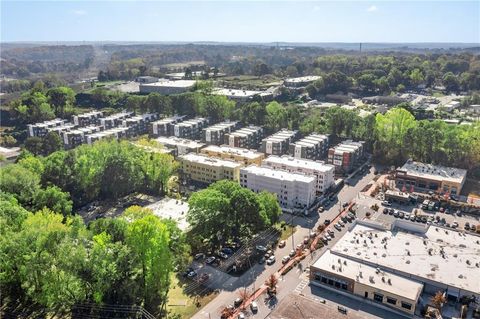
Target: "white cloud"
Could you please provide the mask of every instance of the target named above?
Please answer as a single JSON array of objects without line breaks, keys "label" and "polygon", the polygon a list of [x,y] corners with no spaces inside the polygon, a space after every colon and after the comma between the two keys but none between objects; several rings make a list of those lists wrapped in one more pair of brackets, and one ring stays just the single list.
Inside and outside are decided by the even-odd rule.
[{"label": "white cloud", "polygon": [[320,6],[314,6],[313,11],[316,12],[320,11],[321,10]]},{"label": "white cloud", "polygon": [[79,16],[82,16],[87,14],[88,13],[84,10],[74,10],[73,9],[72,14]]},{"label": "white cloud", "polygon": [[377,6],[373,5],[371,6],[366,10],[369,12],[373,12],[378,11],[378,10]]}]

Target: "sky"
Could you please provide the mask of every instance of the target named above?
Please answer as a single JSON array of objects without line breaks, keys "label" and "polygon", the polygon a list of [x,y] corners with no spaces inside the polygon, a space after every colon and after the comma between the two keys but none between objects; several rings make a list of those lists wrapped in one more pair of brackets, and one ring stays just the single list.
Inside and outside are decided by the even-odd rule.
[{"label": "sky", "polygon": [[36,1],[0,0],[1,12],[1,42],[22,41],[209,41],[232,42],[446,42],[480,43],[480,1],[329,1],[201,1],[74,1]]}]

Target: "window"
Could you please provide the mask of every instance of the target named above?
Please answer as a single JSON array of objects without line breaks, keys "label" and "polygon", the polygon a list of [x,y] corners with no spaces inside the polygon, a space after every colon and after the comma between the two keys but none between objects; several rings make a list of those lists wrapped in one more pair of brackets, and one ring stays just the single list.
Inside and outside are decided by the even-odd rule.
[{"label": "window", "polygon": [[322,277],[321,280],[321,282],[327,284],[327,278],[326,277]]},{"label": "window", "polygon": [[387,303],[394,305],[396,305],[397,301],[396,299],[392,298],[387,296]]},{"label": "window", "polygon": [[375,293],[374,294],[374,300],[378,302],[382,302],[383,304],[383,295]]},{"label": "window", "polygon": [[408,303],[404,302],[401,302],[402,309],[403,308],[410,310],[412,309],[412,305]]},{"label": "window", "polygon": [[343,283],[341,285],[341,289],[346,290],[347,290],[348,287],[347,284]]}]

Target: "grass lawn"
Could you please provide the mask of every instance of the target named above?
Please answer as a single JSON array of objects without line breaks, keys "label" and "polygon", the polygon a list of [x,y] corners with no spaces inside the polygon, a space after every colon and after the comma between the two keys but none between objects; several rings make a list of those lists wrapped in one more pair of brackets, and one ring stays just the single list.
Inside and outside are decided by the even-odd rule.
[{"label": "grass lawn", "polygon": [[285,227],[285,231],[284,229],[281,229],[282,233],[281,231],[280,239],[278,240],[285,240],[291,236],[296,230],[296,226],[292,226],[288,225]]},{"label": "grass lawn", "polygon": [[201,295],[197,295],[193,294],[185,295],[184,290],[185,284],[182,284],[175,275],[172,275],[172,280],[171,287],[169,293],[168,300],[167,309],[171,314],[175,314],[180,315],[182,319],[190,318],[197,312],[212,300],[216,297],[217,294],[213,292],[208,292]]}]

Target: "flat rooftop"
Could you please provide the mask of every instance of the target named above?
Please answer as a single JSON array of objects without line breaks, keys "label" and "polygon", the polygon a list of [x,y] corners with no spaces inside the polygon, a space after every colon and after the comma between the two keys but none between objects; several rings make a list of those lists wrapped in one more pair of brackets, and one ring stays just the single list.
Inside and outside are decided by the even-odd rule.
[{"label": "flat rooftop", "polygon": [[243,136],[250,135],[256,133],[262,132],[262,127],[250,126],[248,127],[242,128],[236,131],[229,133],[232,136]]},{"label": "flat rooftop", "polygon": [[159,137],[154,140],[161,144],[173,146],[179,146],[193,148],[200,148],[204,146],[205,146],[205,144],[197,142],[197,141],[187,139],[172,137]]},{"label": "flat rooftop", "polygon": [[178,123],[175,124],[175,126],[182,127],[186,127],[194,125],[198,125],[200,123],[206,122],[206,119],[204,118],[195,118],[193,119]]},{"label": "flat rooftop", "polygon": [[229,97],[234,97],[245,98],[252,97],[255,95],[261,95],[265,93],[267,93],[262,91],[246,90],[235,89],[219,88],[215,88],[212,90],[212,94],[221,95],[223,95]]},{"label": "flat rooftop", "polygon": [[177,221],[178,226],[181,230],[185,230],[190,226],[186,220],[186,215],[189,207],[188,203],[183,201],[170,198],[164,198],[154,203],[150,204],[144,207],[151,209],[155,215],[162,218],[171,219]]},{"label": "flat rooftop", "polygon": [[179,158],[190,162],[212,166],[219,167],[237,168],[242,166],[242,164],[234,161],[220,159],[209,157],[205,155],[202,155],[191,153],[179,156]]},{"label": "flat rooftop", "polygon": [[294,131],[285,130],[281,130],[265,138],[264,141],[276,141],[285,140],[291,138],[293,138],[296,134],[296,132]]},{"label": "flat rooftop", "polygon": [[87,137],[92,137],[90,138],[97,137],[101,138],[103,137],[112,135],[116,133],[128,131],[130,129],[127,127],[116,127],[103,131],[97,132],[90,134],[87,135]]},{"label": "flat rooftop", "polygon": [[[388,269],[398,274],[413,275],[423,280],[437,282],[477,294],[480,294],[480,237],[470,234],[434,226],[427,226],[425,233],[419,233],[409,232],[400,228],[389,230],[364,225],[356,224],[331,248],[332,252],[347,255],[352,259],[378,267]],[[414,224],[410,222],[403,221],[403,223]]]},{"label": "flat rooftop", "polygon": [[376,267],[370,266],[341,256],[331,252],[328,248],[312,266],[313,267],[354,281],[373,288],[382,290],[412,300],[416,300],[423,289],[423,284],[383,270],[378,271]]},{"label": "flat rooftop", "polygon": [[222,130],[226,128],[234,127],[236,124],[237,126],[237,122],[223,122],[207,127],[203,129],[207,131],[209,130],[213,131],[218,130]]},{"label": "flat rooftop", "polygon": [[280,180],[295,182],[295,181],[307,183],[315,182],[316,177],[310,176],[278,170],[267,167],[261,167],[253,165],[241,169],[242,172],[247,172],[258,176],[262,176],[269,177]]},{"label": "flat rooftop", "polygon": [[128,112],[123,112],[119,113],[116,113],[106,117],[100,118],[100,120],[113,120],[128,117],[132,115],[132,113]]},{"label": "flat rooftop", "polygon": [[99,111],[92,111],[88,112],[77,115],[76,116],[80,118],[86,118],[94,116],[101,115],[99,116],[103,115],[103,112]]},{"label": "flat rooftop", "polygon": [[178,80],[172,81],[174,80],[171,80],[167,81],[161,81],[150,83],[141,83],[140,86],[143,87],[172,87],[185,88],[192,87],[197,82],[194,80]]},{"label": "flat rooftop", "polygon": [[420,178],[423,178],[432,180],[453,182],[461,184],[466,179],[467,171],[463,169],[447,167],[437,165],[427,164],[411,161],[407,161],[402,167],[397,169],[397,171],[402,171],[407,173],[408,175]]},{"label": "flat rooftop", "polygon": [[285,82],[290,83],[297,83],[310,82],[315,81],[321,78],[321,76],[303,76],[301,77],[287,78],[286,77]]},{"label": "flat rooftop", "polygon": [[226,154],[229,154],[239,156],[250,159],[255,159],[261,157],[263,157],[264,154],[253,150],[249,150],[244,148],[240,148],[225,146],[221,146],[211,145],[206,147],[201,151],[208,151]]},{"label": "flat rooftop", "polygon": [[266,164],[269,163],[288,166],[295,167],[308,170],[312,170],[324,172],[334,171],[335,167],[329,164],[325,164],[321,162],[317,162],[312,160],[300,159],[289,156],[283,155],[285,156],[270,156],[262,162]]}]

